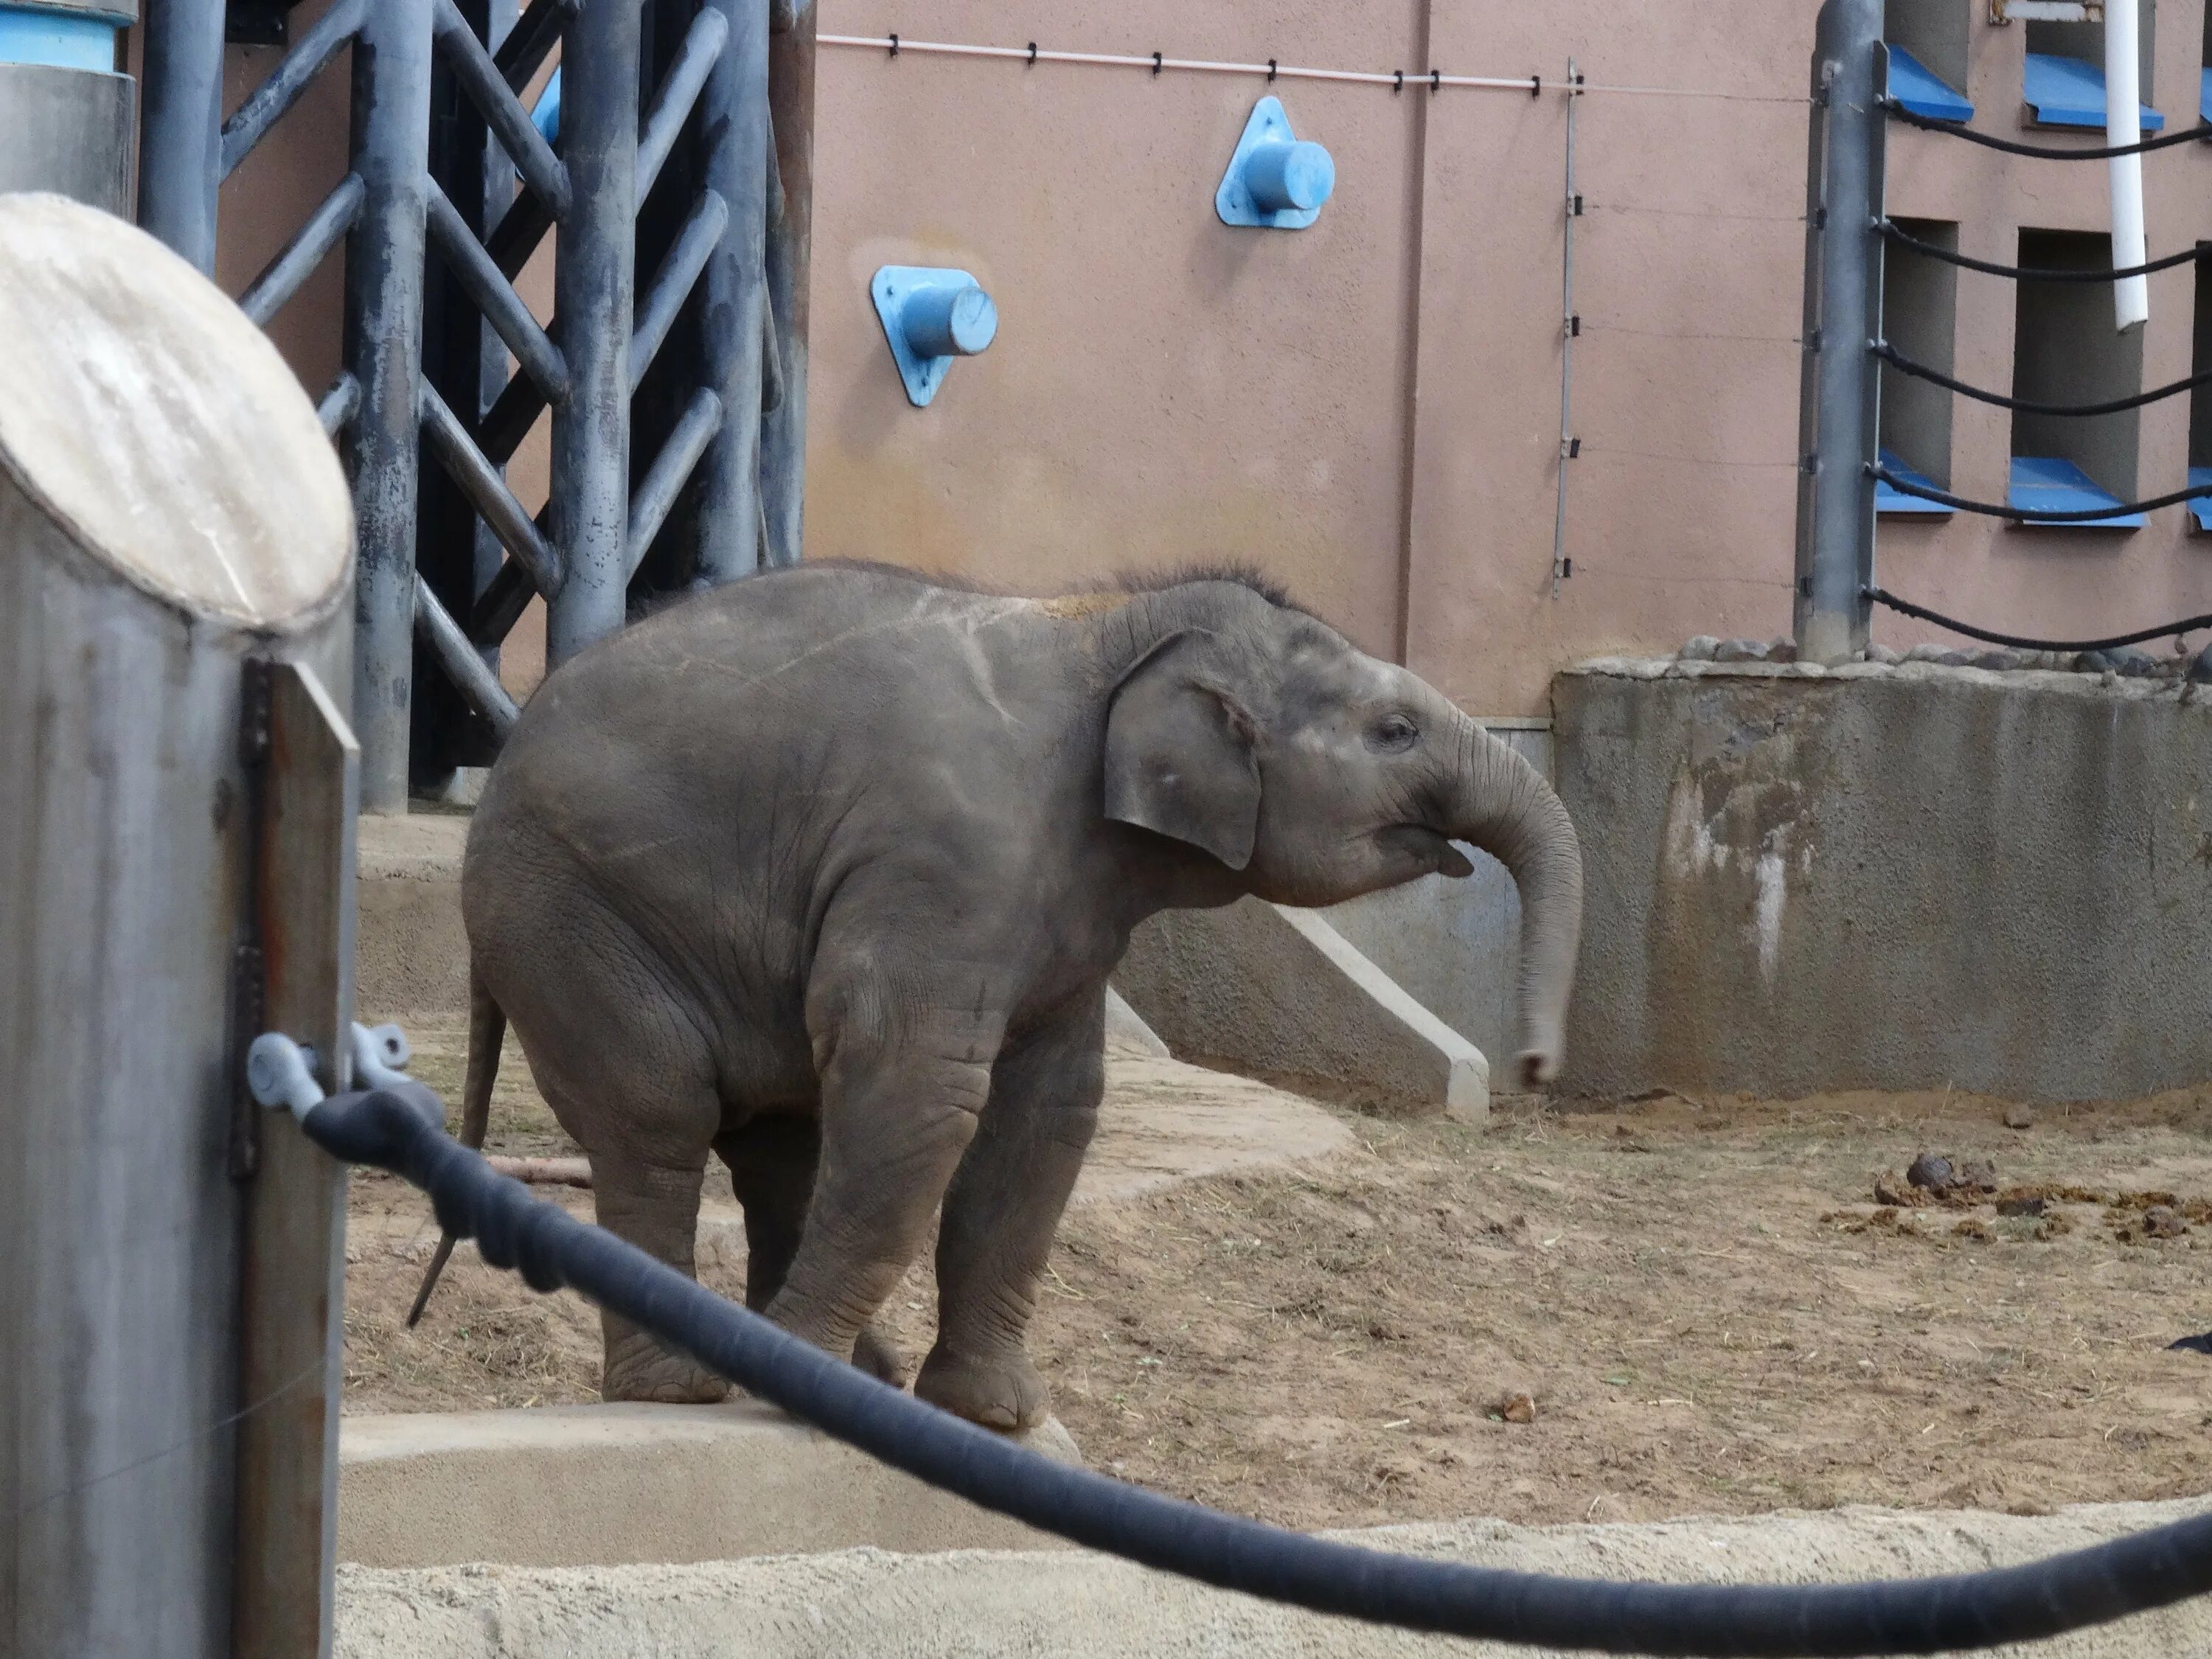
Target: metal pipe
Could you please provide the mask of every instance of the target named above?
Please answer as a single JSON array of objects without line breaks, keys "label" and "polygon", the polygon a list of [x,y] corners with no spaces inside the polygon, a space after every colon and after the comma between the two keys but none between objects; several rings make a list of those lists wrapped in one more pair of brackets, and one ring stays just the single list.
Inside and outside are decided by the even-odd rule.
[{"label": "metal pipe", "polygon": [[443,466],[503,545],[526,569],[537,590],[550,599],[557,594],[564,583],[560,557],[541,533],[495,469],[475,445],[444,400],[426,383],[421,390],[422,428]]},{"label": "metal pipe", "polygon": [[224,0],[153,0],[146,21],[137,222],[205,274],[214,270],[221,155],[221,106],[223,67]]},{"label": "metal pipe", "polygon": [[731,33],[728,20],[710,6],[703,8],[695,17],[653,100],[651,109],[641,126],[636,167],[635,198],[641,204],[650,192],[710,74],[726,48]]},{"label": "metal pipe", "polygon": [[418,574],[416,580],[414,622],[416,626],[468,702],[503,739],[519,716],[518,707],[453,617],[438,600],[425,580]]},{"label": "metal pipe", "polygon": [[696,391],[632,499],[626,575],[634,575],[660,530],[678,495],[719,428],[725,415],[722,403],[714,392],[702,387]]},{"label": "metal pipe", "polygon": [[366,188],[358,174],[349,173],[251,284],[238,302],[241,310],[258,325],[264,326],[289,301],[358,218]]},{"label": "metal pipe", "polygon": [[768,106],[768,65],[771,22],[768,0],[704,0],[727,21],[728,39],[701,94],[700,131],[706,152],[705,182],[729,204],[727,224],[702,273],[701,381],[719,393],[725,416],[700,465],[696,575],[715,585],[751,573],[760,566],[762,422],[775,351],[765,274],[769,179],[772,159]]},{"label": "metal pipe", "polygon": [[354,58],[353,168],[367,187],[362,211],[348,248],[345,361],[362,387],[362,407],[351,429],[358,557],[354,720],[362,750],[361,796],[364,812],[402,812],[406,809],[410,722],[426,211],[432,58],[432,0],[380,0],[366,15]]},{"label": "metal pipe", "polygon": [[629,378],[633,392],[642,380],[707,262],[722,239],[730,217],[727,204],[711,188],[702,194],[650,285],[635,325],[630,345]]},{"label": "metal pipe", "polygon": [[318,417],[325,433],[335,439],[340,431],[351,422],[361,405],[361,390],[359,381],[351,373],[341,371],[318,405]]},{"label": "metal pipe", "polygon": [[641,31],[641,9],[629,0],[585,5],[564,37],[562,139],[574,196],[573,209],[556,230],[556,310],[562,323],[561,344],[571,372],[571,396],[553,411],[552,522],[565,585],[548,607],[548,664],[557,665],[594,640],[618,629],[624,620],[629,466],[629,337],[635,303],[635,193]]},{"label": "metal pipe", "polygon": [[360,28],[368,0],[338,0],[301,38],[271,72],[221,127],[221,174],[226,179],[283,115],[288,112],[336,54],[349,44]]},{"label": "metal pipe", "polygon": [[769,532],[762,562],[778,566],[797,563],[802,550],[807,387],[817,11],[813,0],[794,0],[791,27],[769,38],[768,93],[775,161],[782,206],[769,221],[765,266],[785,390],[780,407],[763,417],[761,466],[763,519]]},{"label": "metal pipe", "polygon": [[[2134,146],[2142,141],[2137,0],[2104,0],[2104,34],[2107,146]],[[2112,265],[2124,269],[2147,263],[2141,154],[2131,154],[2108,158]],[[2122,333],[2147,323],[2149,313],[2148,277],[2138,276],[2118,280],[2113,286],[2116,329]]]},{"label": "metal pipe", "polygon": [[[1576,122],[1577,101],[1571,92],[1565,106],[1561,384],[1559,441],[1551,592],[1555,600],[1569,570],[1565,547],[1570,465],[1578,447],[1572,435],[1571,375],[1574,343],[1580,326],[1574,308],[1574,229],[1583,206],[1576,191]],[[1571,89],[1576,81],[1575,59],[1568,58],[1567,83]]]},{"label": "metal pipe", "polygon": [[566,168],[542,137],[494,61],[452,0],[437,0],[435,20],[436,39],[446,61],[530,188],[543,199],[556,222],[569,210],[571,186]]},{"label": "metal pipe", "polygon": [[536,0],[495,48],[494,61],[509,88],[519,96],[560,38],[561,32],[580,4],[580,0]]},{"label": "metal pipe", "polygon": [[1862,592],[1872,580],[1875,528],[1874,478],[1880,376],[1870,344],[1881,337],[1881,240],[1874,228],[1881,210],[1884,119],[1880,101],[1887,82],[1883,0],[1826,0],[1819,15],[1812,68],[1814,109],[1808,167],[1807,289],[1800,453],[1807,470],[1801,481],[1794,623],[1800,659],[1828,665],[1848,660],[1868,643],[1869,605]]},{"label": "metal pipe", "polygon": [[558,403],[568,395],[568,374],[563,356],[493,263],[449,198],[434,181],[426,186],[427,227],[431,238],[471,299],[550,402]]}]

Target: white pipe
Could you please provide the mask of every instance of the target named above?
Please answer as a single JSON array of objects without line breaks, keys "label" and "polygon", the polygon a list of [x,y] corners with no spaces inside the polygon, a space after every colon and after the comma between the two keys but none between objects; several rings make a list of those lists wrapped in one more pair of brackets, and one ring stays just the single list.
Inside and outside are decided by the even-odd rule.
[{"label": "white pipe", "polygon": [[[2104,26],[2107,144],[2114,147],[2136,145],[2142,138],[2137,0],[2106,0]],[[2147,262],[2141,158],[2137,153],[2109,159],[2112,264],[2117,268],[2136,267]],[[2113,284],[2117,328],[2121,333],[2144,324],[2148,317],[2148,278],[2137,276],[2121,279]]]},{"label": "white pipe", "polygon": [[1536,76],[1495,76],[1447,74],[1431,70],[1370,71],[1159,57],[934,41],[890,36],[861,36],[822,33],[815,37],[819,46],[956,57],[1124,68],[1154,73],[1177,71],[1369,84],[1400,92],[1417,89],[1476,88],[1562,95],[1598,94],[1695,97],[1731,101],[1804,105],[1803,94],[1712,91],[1693,88],[1584,83],[1571,89],[1563,83],[1544,83]]}]

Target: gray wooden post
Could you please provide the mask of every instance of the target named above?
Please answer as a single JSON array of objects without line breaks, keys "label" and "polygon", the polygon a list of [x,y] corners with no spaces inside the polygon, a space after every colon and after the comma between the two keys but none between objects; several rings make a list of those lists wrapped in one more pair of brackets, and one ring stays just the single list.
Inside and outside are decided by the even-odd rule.
[{"label": "gray wooden post", "polygon": [[352,714],[362,746],[362,805],[373,813],[403,813],[407,805],[413,665],[427,179],[434,0],[377,0],[367,11],[353,53],[353,167],[368,188],[348,248],[345,359],[361,389],[361,407],[350,429],[361,562],[355,605],[357,634]]},{"label": "gray wooden post", "polygon": [[[335,1424],[326,1363],[337,1306],[264,1281],[258,1353],[241,1373],[243,1255],[291,1282],[335,1286],[339,1260],[329,1176],[289,1184],[303,1161],[242,1104],[240,1033],[260,1020],[252,944],[256,904],[280,911],[300,951],[325,955],[335,895],[304,901],[254,878],[258,841],[297,839],[313,811],[295,787],[275,820],[245,715],[249,661],[279,661],[278,679],[349,684],[351,520],[344,477],[311,404],[274,347],[186,263],[124,221],[55,198],[0,197],[0,1651],[15,1659],[316,1653],[327,1642],[328,1601],[309,1583],[313,1642],[233,1647],[244,1613],[239,1460],[246,1440],[290,1432],[292,1464],[325,1468]],[[331,1030],[343,1016],[343,984],[310,992],[315,966],[298,957],[269,981],[307,1030]],[[268,1360],[288,1351],[313,1357],[280,1380]],[[246,1175],[255,1128],[264,1128],[258,1176]]]},{"label": "gray wooden post", "polygon": [[[131,210],[137,111],[134,84],[112,60],[112,49],[107,61],[67,68],[46,62],[0,61],[0,191],[52,191],[129,217]],[[71,25],[85,25],[91,42],[105,31],[111,46],[119,30],[136,20],[136,0],[45,0],[45,9],[59,12]],[[85,56],[97,59],[96,47]]]},{"label": "gray wooden post", "polygon": [[204,273],[212,273],[216,257],[226,7],[223,0],[148,0],[143,49],[143,130],[139,159],[138,220],[142,225]]},{"label": "gray wooden post", "polygon": [[561,347],[570,370],[569,393],[553,411],[551,522],[564,579],[548,611],[548,659],[556,665],[623,623],[626,612],[630,401],[629,350],[635,301],[635,179],[641,44],[641,9],[631,0],[583,5],[563,36],[560,148],[572,185],[572,207],[556,229],[556,301]]},{"label": "gray wooden post", "polygon": [[1887,83],[1883,0],[1826,0],[1819,15],[1812,68],[1800,451],[1801,463],[1794,630],[1801,659],[1828,665],[1846,660],[1867,646],[1869,607],[1861,591],[1873,581],[1875,481],[1868,471],[1876,457],[1879,374],[1869,345],[1881,335],[1882,243],[1873,227],[1882,204],[1886,117],[1879,100]]},{"label": "gray wooden post", "polygon": [[724,421],[700,465],[698,576],[720,583],[749,574],[760,565],[763,349],[769,141],[768,95],[769,0],[705,0],[728,20],[729,37],[702,94],[699,120],[707,186],[720,194],[729,208],[728,228],[702,274],[702,382],[720,397]]},{"label": "gray wooden post", "polygon": [[768,565],[795,564],[802,556],[810,289],[817,12],[814,0],[775,0],[772,11],[768,90],[781,194],[771,199],[766,262],[781,384],[781,401],[763,422],[762,484],[767,540],[761,558]]}]

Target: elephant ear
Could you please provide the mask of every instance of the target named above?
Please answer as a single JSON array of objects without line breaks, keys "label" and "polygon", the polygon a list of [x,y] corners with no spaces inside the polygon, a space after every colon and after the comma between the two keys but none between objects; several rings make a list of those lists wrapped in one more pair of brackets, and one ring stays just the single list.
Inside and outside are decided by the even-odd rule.
[{"label": "elephant ear", "polygon": [[1106,817],[1198,846],[1235,871],[1247,867],[1255,846],[1261,790],[1251,716],[1208,663],[1213,635],[1195,629],[1172,635],[1139,660],[1117,685],[1109,707],[1105,736],[1104,804]]}]

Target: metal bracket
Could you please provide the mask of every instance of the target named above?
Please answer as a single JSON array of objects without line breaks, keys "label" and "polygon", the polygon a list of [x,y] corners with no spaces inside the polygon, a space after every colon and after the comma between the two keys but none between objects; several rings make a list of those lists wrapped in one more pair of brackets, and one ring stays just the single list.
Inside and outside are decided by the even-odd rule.
[{"label": "metal bracket", "polygon": [[996,306],[971,274],[962,270],[885,265],[872,278],[871,295],[908,398],[915,408],[926,407],[933,399],[954,357],[976,355],[988,348],[995,337],[998,323]]},{"label": "metal bracket", "polygon": [[1300,229],[1311,226],[1333,192],[1335,177],[1333,158],[1321,144],[1297,139],[1279,100],[1269,94],[1255,104],[1217,191],[1215,206],[1222,223],[1236,227]]},{"label": "metal bracket", "polygon": [[[246,1068],[248,1084],[256,1102],[264,1108],[283,1108],[301,1121],[326,1097],[313,1074],[319,1059],[314,1051],[276,1031],[257,1036],[248,1049]],[[354,1078],[358,1086],[369,1089],[387,1088],[410,1082],[403,1070],[411,1058],[411,1049],[399,1025],[392,1023],[369,1029],[356,1022],[351,1025],[349,1043]]]}]

